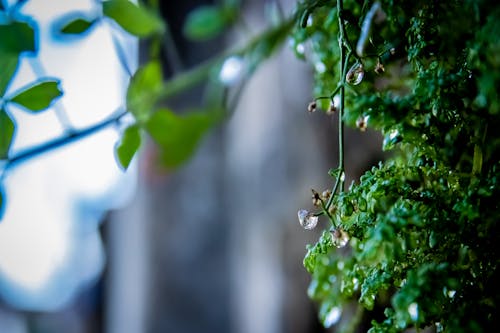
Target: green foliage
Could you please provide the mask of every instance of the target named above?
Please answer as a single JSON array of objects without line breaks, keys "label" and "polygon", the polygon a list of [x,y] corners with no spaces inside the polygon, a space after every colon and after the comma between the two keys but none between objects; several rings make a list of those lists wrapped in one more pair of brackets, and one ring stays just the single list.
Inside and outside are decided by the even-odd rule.
[{"label": "green foliage", "polygon": [[124,130],[121,140],[117,144],[115,148],[117,159],[121,167],[125,170],[127,169],[132,159],[138,150],[141,144],[140,127],[137,125],[131,125]]},{"label": "green foliage", "polygon": [[212,5],[205,5],[197,8],[190,12],[186,19],[184,27],[184,34],[189,38],[193,40],[207,40],[220,35],[230,22],[234,20],[236,12],[228,8],[225,8]]},{"label": "green foliage", "polygon": [[162,19],[154,12],[143,6],[135,4],[128,0],[110,0],[103,2],[103,14],[112,19],[126,31],[138,37],[146,37],[163,32],[165,28]]},{"label": "green foliage", "polygon": [[0,68],[2,68],[2,75],[0,75],[0,96],[2,96],[7,88],[17,69],[18,63],[18,56],[15,54],[10,54],[6,53],[2,54],[0,52]]},{"label": "green foliage", "polygon": [[3,108],[0,108],[0,160],[7,158],[10,146],[11,146],[15,128],[14,123],[10,117]]},{"label": "green foliage", "polygon": [[0,24],[0,36],[3,36],[0,39],[0,53],[18,54],[22,52],[35,52],[35,34],[33,26],[30,23],[21,21],[12,21],[7,24]]},{"label": "green foliage", "polygon": [[22,88],[13,96],[8,98],[8,101],[22,106],[34,112],[43,110],[49,107],[63,93],[59,86],[59,80],[43,80],[45,81],[38,82]]},{"label": "green foliage", "polygon": [[158,99],[158,95],[163,87],[163,83],[160,63],[157,61],[153,61],[139,68],[133,76],[130,81],[127,91],[126,99],[128,111],[132,113],[138,121],[143,122],[147,120],[153,112]]},{"label": "green foliage", "polygon": [[[384,136],[383,148],[394,152],[391,158],[368,171],[347,191],[334,192],[328,217],[333,229],[341,228],[350,235],[349,246],[344,249],[334,248],[331,233],[325,231],[316,245],[308,246],[304,264],[312,276],[309,295],[320,304],[320,317],[327,326],[331,309],[348,307],[355,299],[367,318],[373,318],[371,332],[402,332],[409,328],[433,327],[439,332],[486,332],[498,323],[496,308],[500,300],[496,285],[499,280],[498,221],[500,217],[498,202],[494,198],[500,197],[499,166],[500,139],[496,130],[498,126],[500,73],[499,68],[500,7],[493,1],[440,2],[380,0],[381,11],[368,22],[366,18],[374,2],[345,0],[342,18],[338,20],[337,1],[305,1],[299,9],[303,16],[294,34],[294,49],[298,56],[312,62],[316,70],[314,91],[320,107],[326,110],[334,96],[340,94],[339,86],[345,86],[345,107],[342,120],[353,127],[360,118],[366,119],[368,127],[381,131]],[[357,63],[363,63],[364,79],[359,85],[343,85],[346,69]],[[341,52],[336,36],[342,35],[342,27],[345,33],[341,41],[346,50],[345,65],[341,64]],[[364,47],[362,55],[355,53],[355,41]],[[381,319],[375,314],[384,309],[385,318]],[[330,173],[338,181],[339,171]],[[311,49],[310,55],[301,51]]]},{"label": "green foliage", "polygon": [[171,168],[177,167],[188,159],[193,153],[202,137],[213,125],[219,117],[216,112],[211,113],[203,112],[192,112],[182,115],[178,115],[167,109],[160,109],[149,118],[145,127],[147,131],[155,141],[162,149],[162,154],[161,158],[162,162],[166,167]]}]

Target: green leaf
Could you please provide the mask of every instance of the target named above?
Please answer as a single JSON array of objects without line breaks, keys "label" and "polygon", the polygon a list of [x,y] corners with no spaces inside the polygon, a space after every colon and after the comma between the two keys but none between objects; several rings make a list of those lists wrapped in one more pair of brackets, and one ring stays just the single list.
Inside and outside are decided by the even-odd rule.
[{"label": "green leaf", "polygon": [[0,25],[0,55],[3,55],[3,53],[7,53],[16,54],[27,51],[36,52],[35,38],[35,34],[34,30],[32,26],[25,22],[13,21],[6,25]]},{"label": "green leaf", "polygon": [[2,72],[0,76],[0,96],[3,96],[9,84],[12,80],[17,69],[19,63],[17,54],[12,54],[8,53],[0,52],[0,67]]},{"label": "green leaf", "polygon": [[164,23],[160,17],[154,12],[142,6],[139,6],[127,0],[112,0],[103,2],[103,11],[104,15],[112,19],[123,28],[123,29],[132,34],[139,37],[146,37],[156,33],[160,33],[164,31]]},{"label": "green leaf", "polygon": [[47,108],[52,104],[54,100],[62,95],[59,85],[59,81],[55,80],[47,80],[42,82],[38,82],[29,86],[22,88],[21,91],[14,96],[9,98],[10,102],[18,104],[34,112],[43,110]]},{"label": "green leaf", "polygon": [[162,152],[162,161],[165,166],[171,168],[177,167],[188,159],[194,152],[200,140],[206,132],[218,119],[218,115],[214,113],[200,112],[193,112],[181,115],[177,115],[166,109],[162,109],[152,115],[146,124],[146,130],[161,148]]},{"label": "green leaf", "polygon": [[204,5],[197,8],[190,12],[186,19],[186,21],[183,29],[185,34],[189,39],[199,41],[214,38],[222,32],[226,26],[228,22],[225,11],[217,6]]},{"label": "green leaf", "polygon": [[139,68],[133,76],[129,84],[126,98],[128,111],[134,115],[138,121],[146,121],[152,113],[157,99],[157,96],[162,87],[162,71],[160,63],[156,61],[153,61],[143,67]]},{"label": "green leaf", "polygon": [[126,128],[123,134],[121,139],[115,147],[116,156],[120,166],[125,170],[127,169],[132,159],[138,150],[141,144],[140,129],[138,125],[134,124]]},{"label": "green leaf", "polygon": [[60,33],[65,34],[79,34],[83,33],[92,27],[92,25],[98,20],[94,19],[90,20],[82,17],[78,17],[64,24],[59,30]]},{"label": "green leaf", "polygon": [[4,109],[0,109],[0,159],[6,159],[8,156],[9,149],[11,145],[14,133],[15,127],[14,123],[7,113],[6,113]]}]

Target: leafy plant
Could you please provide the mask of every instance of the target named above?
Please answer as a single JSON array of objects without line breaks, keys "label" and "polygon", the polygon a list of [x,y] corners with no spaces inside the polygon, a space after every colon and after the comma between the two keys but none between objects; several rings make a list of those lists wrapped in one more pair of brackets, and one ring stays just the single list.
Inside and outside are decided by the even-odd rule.
[{"label": "leafy plant", "polygon": [[[219,92],[228,88],[216,78],[226,60],[237,59],[245,64],[243,74],[248,76],[291,36],[293,49],[297,56],[310,62],[315,71],[314,100],[307,106],[310,112],[322,109],[329,116],[338,115],[339,165],[329,172],[333,185],[322,193],[313,190],[313,201],[317,212],[299,211],[300,224],[309,230],[326,219],[326,225],[318,242],[307,247],[304,265],[313,278],[308,291],[311,298],[319,303],[319,315],[325,326],[337,325],[340,332],[353,332],[361,321],[370,322],[369,332],[401,332],[412,328],[433,330],[437,332],[483,332],[497,324],[496,307],[499,301],[497,289],[499,255],[498,208],[500,170],[498,125],[500,73],[500,7],[492,0],[437,1],[369,0],[306,0],[298,3],[295,13],[240,47],[227,51],[167,80],[163,78],[159,52],[161,43],[171,40],[168,23],[159,17],[154,7],[122,0],[111,0],[101,3],[102,14],[74,13],[55,22],[55,29],[60,35],[82,36],[98,24],[108,24],[151,42],[151,58],[131,74],[124,109],[109,119],[14,156],[10,152],[17,126],[9,111],[10,104],[17,103],[32,112],[41,112],[57,101],[63,90],[55,78],[42,78],[6,97],[6,91],[24,54],[37,52],[36,22],[16,14],[22,1],[8,8],[0,1],[0,96],[0,158],[3,162],[1,180],[12,165],[91,134],[120,120],[127,113],[135,119],[125,130],[116,147],[117,162],[126,170],[141,144],[143,135],[150,135],[159,146],[165,166],[176,167],[189,158],[206,131],[224,118],[230,105],[221,92],[200,110],[177,112],[168,107],[169,98],[203,81],[211,81]],[[393,151],[391,158],[374,166],[346,190],[344,159],[344,123],[364,131],[367,127],[380,131],[384,137],[382,149]],[[219,35],[225,28],[238,22],[238,1],[225,0],[216,6],[201,7],[189,15],[184,32],[192,40],[207,40]],[[6,201],[0,186],[0,206]]]},{"label": "leafy plant", "polygon": [[[348,325],[339,324],[339,331],[351,332],[362,318],[372,320],[369,332],[400,332],[410,328],[431,328],[438,332],[483,332],[494,326],[499,295],[495,286],[499,278],[498,228],[499,166],[498,108],[499,62],[494,50],[498,50],[500,7],[491,1],[436,2],[420,1],[339,1],[307,1],[302,4],[302,24],[294,31],[294,48],[298,55],[311,61],[316,69],[314,90],[318,97],[309,105],[309,112],[321,107],[328,114],[337,113],[339,118],[339,167],[332,172],[335,186],[321,195],[313,190],[313,202],[320,211],[306,215],[312,220],[324,215],[329,222],[317,244],[308,247],[304,265],[313,277],[308,294],[320,304],[320,316],[326,327],[335,324],[344,310],[357,300],[357,308]],[[382,131],[384,138],[383,149],[394,151],[391,158],[368,171],[348,189],[344,190],[343,123],[363,129],[367,127]],[[304,225],[304,213],[300,210],[299,218]]]}]

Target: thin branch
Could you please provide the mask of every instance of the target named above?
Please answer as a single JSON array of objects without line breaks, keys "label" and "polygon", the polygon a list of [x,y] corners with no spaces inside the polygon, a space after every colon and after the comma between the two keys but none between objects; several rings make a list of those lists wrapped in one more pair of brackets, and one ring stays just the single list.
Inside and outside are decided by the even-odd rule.
[{"label": "thin branch", "polygon": [[[325,206],[326,211],[328,211],[333,203],[333,199],[337,191],[342,192],[344,191],[345,174],[344,167],[344,124],[343,117],[345,105],[346,72],[349,58],[352,53],[348,45],[344,21],[342,17],[343,5],[343,0],[337,0],[337,5],[339,28],[339,39],[338,39],[340,51],[340,76],[339,83],[332,97],[339,91],[340,99],[338,117],[338,139],[339,151],[338,174],[329,199]],[[334,223],[333,219],[330,220]]]},{"label": "thin branch", "polygon": [[65,146],[78,140],[87,137],[111,125],[119,122],[121,118],[128,113],[125,111],[117,111],[116,114],[94,125],[84,128],[80,130],[76,130],[68,134],[22,151],[7,160],[4,168],[4,172],[15,165],[23,162],[42,154],[56,149],[60,147]]},{"label": "thin branch", "polygon": [[163,37],[161,40],[161,45],[168,63],[171,67],[172,72],[174,75],[184,70],[184,65],[182,60],[178,49],[172,36],[171,30],[169,25],[167,21],[165,21],[165,28]]}]

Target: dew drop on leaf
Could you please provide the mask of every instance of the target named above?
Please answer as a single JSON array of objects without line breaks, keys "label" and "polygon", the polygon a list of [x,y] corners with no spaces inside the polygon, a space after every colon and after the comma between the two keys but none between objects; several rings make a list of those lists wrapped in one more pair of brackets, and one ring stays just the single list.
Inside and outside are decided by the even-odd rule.
[{"label": "dew drop on leaf", "polygon": [[303,56],[305,53],[305,48],[304,44],[300,43],[295,46],[295,50],[297,54]]},{"label": "dew drop on leaf", "polygon": [[356,85],[360,84],[364,77],[365,72],[364,71],[363,64],[358,62],[353,65],[349,70],[346,75],[346,82],[351,85]]},{"label": "dew drop on leaf", "polygon": [[308,211],[303,209],[302,209],[298,211],[298,218],[301,226],[305,229],[310,230],[316,227],[317,223],[318,223],[319,217]]}]

